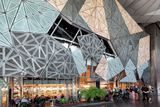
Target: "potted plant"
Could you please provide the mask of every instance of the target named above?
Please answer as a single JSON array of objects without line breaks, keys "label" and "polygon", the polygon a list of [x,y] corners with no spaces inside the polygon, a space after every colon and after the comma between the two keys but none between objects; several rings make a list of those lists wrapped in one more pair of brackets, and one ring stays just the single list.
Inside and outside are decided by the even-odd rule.
[{"label": "potted plant", "polygon": [[80,91],[80,97],[81,97],[80,101],[83,102],[87,101],[88,97],[88,90],[86,89],[84,89]]},{"label": "potted plant", "polygon": [[96,94],[97,98],[98,96],[98,101],[101,100],[102,100],[106,97],[107,93],[105,89],[98,89],[97,93]]},{"label": "potted plant", "polygon": [[80,93],[81,97],[81,102],[82,100],[85,101],[92,102],[96,101],[100,101],[101,100],[107,95],[106,90],[102,89],[98,89],[97,87],[91,87],[88,89],[81,90],[81,95]]},{"label": "potted plant", "polygon": [[86,99],[90,102],[94,102],[97,96],[98,90],[98,88],[96,87],[90,87],[88,90],[88,99]]},{"label": "potted plant", "polygon": [[65,104],[67,104],[67,99],[64,97],[59,100],[59,103],[56,104],[56,106],[65,107]]}]

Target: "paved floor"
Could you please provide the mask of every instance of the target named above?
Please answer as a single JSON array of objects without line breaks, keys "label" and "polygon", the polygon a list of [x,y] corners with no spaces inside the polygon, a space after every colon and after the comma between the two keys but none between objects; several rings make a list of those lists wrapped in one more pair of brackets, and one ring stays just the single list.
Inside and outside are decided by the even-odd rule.
[{"label": "paved floor", "polygon": [[99,105],[95,104],[91,104],[84,106],[86,105],[69,106],[72,107],[160,107],[160,96],[158,97],[154,97],[151,103],[139,101],[125,101],[115,102],[117,103],[113,102],[109,102],[104,104]]},{"label": "paved floor", "polygon": [[146,102],[141,102],[135,101],[137,102],[123,102],[117,103],[107,104],[100,107],[160,107],[160,104],[157,102],[148,103]]},{"label": "paved floor", "polygon": [[160,107],[160,95],[159,97],[155,97],[153,98],[151,103],[139,101],[125,101],[114,103],[109,103],[105,105],[101,106],[98,107]]}]

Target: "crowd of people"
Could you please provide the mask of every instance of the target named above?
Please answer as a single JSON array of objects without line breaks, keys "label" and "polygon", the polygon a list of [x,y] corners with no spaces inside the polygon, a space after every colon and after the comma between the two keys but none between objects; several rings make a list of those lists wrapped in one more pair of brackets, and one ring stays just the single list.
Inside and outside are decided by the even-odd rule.
[{"label": "crowd of people", "polygon": [[142,87],[134,86],[127,87],[126,89],[122,89],[117,87],[112,90],[107,89],[108,94],[109,92],[108,96],[110,100],[118,101],[121,100],[130,100],[128,99],[136,100],[140,100],[142,99],[143,101],[152,102],[153,88],[151,85],[143,85]]},{"label": "crowd of people", "polygon": [[12,105],[14,107],[32,107],[30,106],[34,105],[34,107],[44,107],[45,103],[48,99],[51,99],[47,97],[46,97],[43,95],[40,96],[36,95],[34,99],[32,99],[25,97],[21,98],[18,96],[17,96],[13,99],[10,101],[10,105]]},{"label": "crowd of people", "polygon": [[[105,98],[106,101],[112,100],[116,102],[117,101],[128,100],[132,99],[133,100],[140,100],[142,99],[143,101],[152,102],[153,88],[152,86],[148,85],[143,85],[142,87],[134,86],[127,87],[126,89],[123,89],[116,87],[112,89],[110,89],[106,88],[107,93],[108,93]],[[55,104],[65,103],[66,101],[72,103],[74,103],[75,102],[73,97],[71,96],[68,97],[68,99],[63,95],[65,94],[61,94],[59,95],[51,97],[53,98],[47,97],[46,97],[43,95],[39,96],[37,95],[32,99],[30,99],[26,97],[20,98],[19,96],[15,97],[12,101],[11,99],[11,105],[16,105],[13,107],[31,107],[34,103],[34,107],[44,107],[46,101],[48,101]],[[80,102],[80,97],[78,97],[78,98]]]},{"label": "crowd of people", "polygon": [[51,104],[49,105],[56,104],[64,103],[66,98],[65,98],[64,94],[59,94],[59,95],[51,97],[47,97],[43,95],[39,96],[37,95],[33,98],[29,98],[25,97],[21,98],[18,96],[17,96],[13,99],[10,101],[10,105],[13,107],[32,107],[33,104],[34,106],[35,107],[45,107],[46,102],[48,102]]},{"label": "crowd of people", "polygon": [[21,98],[18,96],[17,96],[13,99],[11,99],[10,104],[11,106],[16,107],[30,107],[31,101],[29,98],[25,97]]}]

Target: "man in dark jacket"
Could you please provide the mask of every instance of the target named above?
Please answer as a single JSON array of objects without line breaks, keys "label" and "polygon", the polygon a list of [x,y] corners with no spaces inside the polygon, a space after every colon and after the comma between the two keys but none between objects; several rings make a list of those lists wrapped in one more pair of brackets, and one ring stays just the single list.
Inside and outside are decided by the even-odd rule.
[{"label": "man in dark jacket", "polygon": [[145,84],[141,89],[143,96],[143,101],[147,100],[148,102],[149,100],[149,95],[148,97],[149,89]]}]

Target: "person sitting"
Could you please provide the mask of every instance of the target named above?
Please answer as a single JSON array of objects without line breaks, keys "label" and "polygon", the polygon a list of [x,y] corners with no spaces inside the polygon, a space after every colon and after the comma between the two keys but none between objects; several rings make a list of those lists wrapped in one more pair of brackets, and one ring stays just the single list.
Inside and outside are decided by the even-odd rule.
[{"label": "person sitting", "polygon": [[20,105],[21,100],[19,96],[18,96],[14,99],[16,107],[19,107]]},{"label": "person sitting", "polygon": [[56,95],[55,97],[54,95],[54,102],[55,104],[59,104],[59,100]]},{"label": "person sitting", "polygon": [[23,97],[21,100],[21,107],[28,107],[29,101],[26,97]]},{"label": "person sitting", "polygon": [[41,95],[39,99],[39,105],[40,107],[44,107],[45,105],[46,99],[44,95]]},{"label": "person sitting", "polygon": [[62,93],[61,98],[64,98],[64,94],[63,95]]},{"label": "person sitting", "polygon": [[39,103],[39,96],[37,94],[34,99],[34,103],[35,107],[38,107]]},{"label": "person sitting", "polygon": [[131,91],[127,88],[123,90],[123,99],[128,100],[129,100],[130,92]]},{"label": "person sitting", "polygon": [[57,95],[57,100],[60,101],[62,95],[60,94]]}]

